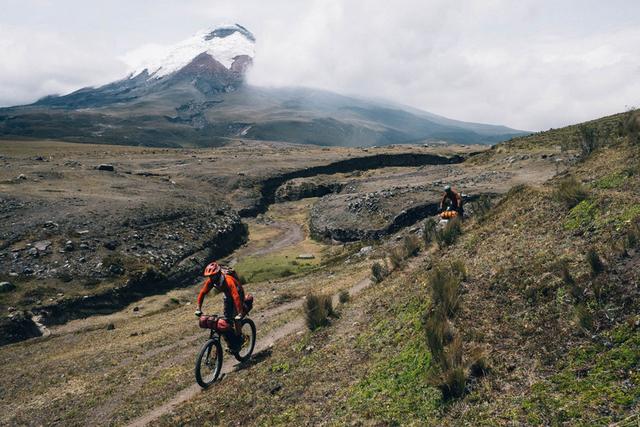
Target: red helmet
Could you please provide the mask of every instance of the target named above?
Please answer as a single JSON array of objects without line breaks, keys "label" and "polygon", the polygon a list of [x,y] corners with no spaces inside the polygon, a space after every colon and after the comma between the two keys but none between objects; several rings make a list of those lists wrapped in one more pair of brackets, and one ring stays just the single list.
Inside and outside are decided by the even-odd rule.
[{"label": "red helmet", "polygon": [[213,276],[219,273],[221,270],[220,266],[214,261],[207,265],[204,272],[204,276],[207,277]]}]

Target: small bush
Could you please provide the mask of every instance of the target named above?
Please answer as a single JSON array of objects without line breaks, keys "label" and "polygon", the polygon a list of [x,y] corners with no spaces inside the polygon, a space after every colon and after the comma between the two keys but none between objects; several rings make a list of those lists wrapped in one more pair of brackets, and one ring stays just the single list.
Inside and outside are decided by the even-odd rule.
[{"label": "small bush", "polygon": [[640,244],[640,224],[634,221],[631,225],[624,238],[624,249],[629,250],[637,248]]},{"label": "small bush", "polygon": [[310,293],[306,298],[303,307],[307,326],[310,330],[314,330],[318,328],[329,324],[329,316],[334,314],[331,298],[330,296]]},{"label": "small bush", "polygon": [[435,363],[439,365],[444,362],[444,354],[445,336],[447,319],[444,313],[440,310],[429,311],[423,320],[426,340],[427,345]]},{"label": "small bush", "polygon": [[466,384],[466,377],[464,368],[461,366],[444,371],[443,373],[441,383],[439,387],[442,392],[444,401],[458,398],[464,395]]},{"label": "small bush", "polygon": [[418,237],[413,234],[404,237],[403,242],[403,249],[405,258],[412,257],[418,254],[420,250],[420,242]]},{"label": "small bush", "polygon": [[586,256],[587,263],[589,264],[591,270],[592,276],[596,276],[604,271],[605,267],[598,253],[594,248],[590,248],[587,253]]},{"label": "small bush", "polygon": [[640,113],[636,110],[631,110],[624,116],[622,130],[623,135],[628,137],[630,143],[636,145],[640,144]]},{"label": "small bush", "polygon": [[451,245],[456,242],[458,238],[462,233],[461,220],[457,218],[454,218],[447,223],[444,227],[436,232],[435,239],[438,244],[440,248]]},{"label": "small bush", "polygon": [[339,294],[339,302],[342,304],[348,303],[350,299],[350,295],[348,291],[346,290],[342,290]]},{"label": "small bush", "polygon": [[588,190],[579,182],[573,177],[569,177],[560,181],[559,181],[555,190],[554,195],[555,199],[566,206],[569,210],[574,207],[589,196]]},{"label": "small bush", "polygon": [[395,246],[397,247],[392,248],[390,252],[389,253],[389,259],[392,269],[394,270],[400,267],[403,263],[405,259],[404,249],[399,246]]},{"label": "small bush", "polygon": [[581,301],[584,297],[584,289],[578,285],[576,281],[569,271],[569,267],[567,261],[563,260],[558,263],[558,271],[561,278],[563,282],[569,289],[571,296],[577,301]]},{"label": "small bush", "polygon": [[437,221],[433,218],[428,218],[425,222],[423,226],[423,239],[426,245],[431,243],[435,240],[437,224]]},{"label": "small bush", "polygon": [[379,262],[376,262],[372,265],[371,270],[372,274],[372,278],[375,283],[380,283],[387,276],[389,272],[387,267]]},{"label": "small bush", "polygon": [[486,376],[491,370],[488,360],[484,354],[484,353],[480,351],[476,351],[476,353],[473,357],[473,361],[469,367],[470,371],[470,375],[477,378]]},{"label": "small bush", "polygon": [[587,331],[592,331],[594,326],[594,319],[592,314],[588,308],[583,304],[578,304],[575,308],[576,319],[580,327]]},{"label": "small bush", "polygon": [[597,149],[599,144],[598,137],[596,129],[590,126],[584,125],[579,128],[579,145],[581,153],[581,158],[585,159],[591,155],[591,153]]},{"label": "small bush", "polygon": [[466,281],[467,279],[467,272],[466,267],[463,261],[459,260],[455,260],[450,263],[450,268],[452,272],[453,273],[459,276],[462,281]]},{"label": "small bush", "polygon": [[460,284],[461,278],[450,270],[446,270],[442,268],[436,268],[430,273],[428,281],[431,291],[432,302],[436,307],[440,307],[447,316],[452,317],[456,314],[460,304]]}]

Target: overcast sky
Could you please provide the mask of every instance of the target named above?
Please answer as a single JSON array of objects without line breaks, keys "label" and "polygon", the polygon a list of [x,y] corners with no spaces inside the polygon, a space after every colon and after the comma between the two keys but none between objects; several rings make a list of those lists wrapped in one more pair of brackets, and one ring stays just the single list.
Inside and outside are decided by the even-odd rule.
[{"label": "overcast sky", "polygon": [[477,1],[423,0],[247,0],[213,1],[115,0],[103,1],[71,0],[0,0],[0,106],[30,103],[47,94],[64,93],[86,86],[102,84],[125,76],[129,69],[126,60],[134,50],[160,44],[172,44],[219,23],[238,23],[247,27],[257,38],[256,59],[249,81],[261,85],[290,85],[316,87],[347,94],[387,99],[456,119],[505,125],[524,130],[543,130],[622,111],[632,106],[640,106],[640,0],[482,0]]}]

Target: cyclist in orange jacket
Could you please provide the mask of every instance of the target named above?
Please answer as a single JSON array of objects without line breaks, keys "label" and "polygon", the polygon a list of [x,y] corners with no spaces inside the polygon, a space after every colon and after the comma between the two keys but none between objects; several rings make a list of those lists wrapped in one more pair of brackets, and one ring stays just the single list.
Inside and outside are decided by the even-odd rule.
[{"label": "cyclist in orange jacket", "polygon": [[205,297],[213,288],[218,293],[222,292],[224,296],[223,302],[224,306],[224,316],[230,324],[234,324],[237,336],[241,336],[241,326],[239,321],[246,313],[244,289],[236,276],[228,271],[224,271],[216,262],[211,262],[205,269],[204,275],[206,279],[204,282],[197,298],[197,306],[195,314],[199,318],[202,314],[201,308]]}]

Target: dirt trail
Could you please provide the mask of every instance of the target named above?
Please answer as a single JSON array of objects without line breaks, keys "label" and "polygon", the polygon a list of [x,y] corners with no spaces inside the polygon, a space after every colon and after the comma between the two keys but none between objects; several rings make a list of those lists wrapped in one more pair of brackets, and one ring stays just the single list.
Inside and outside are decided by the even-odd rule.
[{"label": "dirt trail", "polygon": [[302,227],[298,224],[293,222],[279,221],[274,222],[267,224],[280,230],[276,240],[264,246],[255,247],[247,246],[237,251],[232,256],[228,264],[233,267],[238,261],[242,257],[266,255],[297,244],[303,241],[305,237]]},{"label": "dirt trail", "polygon": [[[175,397],[129,423],[128,426],[133,427],[139,427],[148,425],[162,416],[171,412],[176,406],[193,398],[199,393],[205,393],[208,391],[202,390],[196,383],[178,393]],[[304,331],[305,323],[303,316],[298,316],[293,320],[280,327],[263,337],[259,335],[260,331],[258,327],[258,337],[254,353],[256,354],[269,348],[275,344],[278,340],[300,331]],[[285,311],[293,309],[302,305],[304,298],[301,298],[280,306],[263,313],[263,316],[268,318]],[[226,357],[222,369],[221,375],[230,374],[242,366],[230,357]],[[360,292],[371,284],[371,280],[366,278],[359,281],[348,290],[350,295],[355,295]],[[335,304],[338,300],[337,293],[332,297]]]}]

